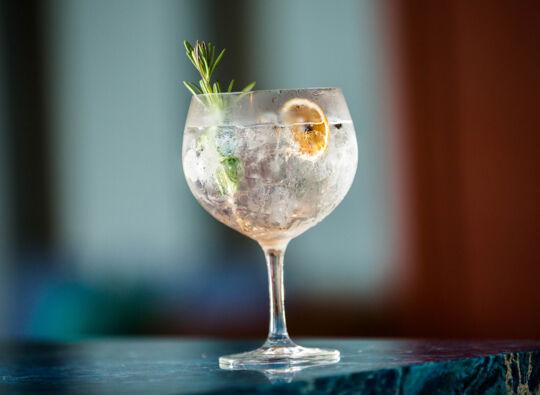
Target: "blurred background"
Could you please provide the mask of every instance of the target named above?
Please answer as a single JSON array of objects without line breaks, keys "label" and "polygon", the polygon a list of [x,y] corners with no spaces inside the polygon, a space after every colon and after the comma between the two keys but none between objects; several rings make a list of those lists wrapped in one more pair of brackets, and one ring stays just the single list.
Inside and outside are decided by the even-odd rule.
[{"label": "blurred background", "polygon": [[540,46],[540,3],[533,1],[312,1],[134,1],[76,0],[18,1],[0,0],[0,336],[66,340],[88,336],[137,334],[265,337],[268,319],[267,284],[264,257],[257,244],[215,221],[194,200],[185,182],[180,161],[183,128],[191,94],[180,83],[198,77],[185,56],[182,40],[206,40],[228,49],[218,72],[243,84],[256,79],[258,89],[335,86],[343,88],[354,121],[360,150],[356,180],[344,201],[325,221],[291,242],[286,254],[285,275],[289,331],[294,336],[400,336],[468,338],[528,338],[540,335],[540,184]]}]

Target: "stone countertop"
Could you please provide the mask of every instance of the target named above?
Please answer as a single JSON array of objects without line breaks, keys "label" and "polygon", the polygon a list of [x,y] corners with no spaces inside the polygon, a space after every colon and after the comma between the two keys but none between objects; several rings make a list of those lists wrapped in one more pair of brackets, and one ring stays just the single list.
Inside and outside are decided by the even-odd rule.
[{"label": "stone countertop", "polygon": [[0,393],[48,391],[56,393],[171,393],[230,393],[360,393],[369,392],[386,394],[407,393],[527,393],[540,394],[540,341],[436,341],[432,340],[296,339],[299,345],[338,348],[341,352],[341,362],[330,365],[311,367],[298,371],[231,371],[219,369],[218,356],[255,349],[262,341],[231,341],[172,338],[114,338],[63,343],[27,342],[0,342]]}]

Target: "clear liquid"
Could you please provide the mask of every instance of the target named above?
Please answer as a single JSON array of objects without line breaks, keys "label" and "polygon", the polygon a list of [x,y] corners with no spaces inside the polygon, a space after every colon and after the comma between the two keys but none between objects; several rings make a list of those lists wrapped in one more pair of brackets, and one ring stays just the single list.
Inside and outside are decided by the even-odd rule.
[{"label": "clear liquid", "polygon": [[[287,126],[275,124],[252,125],[248,127],[222,126],[207,128],[186,127],[183,150],[183,163],[185,175],[192,193],[204,208],[218,220],[264,245],[278,244],[297,236],[323,219],[341,202],[352,184],[357,164],[357,146],[352,121],[331,122],[328,149],[322,156],[313,161],[302,157],[298,153],[298,145],[292,137],[292,132]],[[236,182],[223,183],[223,158],[235,158]]]}]

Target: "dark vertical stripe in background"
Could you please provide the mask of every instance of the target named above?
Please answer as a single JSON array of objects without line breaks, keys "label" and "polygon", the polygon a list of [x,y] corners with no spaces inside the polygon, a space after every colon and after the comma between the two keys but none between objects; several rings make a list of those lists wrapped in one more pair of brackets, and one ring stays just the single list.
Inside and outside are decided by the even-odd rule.
[{"label": "dark vertical stripe in background", "polygon": [[46,115],[43,40],[43,11],[44,3],[39,1],[5,1],[0,2],[2,9],[0,27],[2,35],[6,38],[4,48],[6,93],[7,133],[6,140],[8,147],[11,175],[7,190],[12,210],[14,246],[16,250],[40,251],[50,246],[54,240],[51,189],[50,135]]},{"label": "dark vertical stripe in background", "polygon": [[227,87],[231,78],[235,78],[235,87],[237,90],[242,88],[253,80],[253,74],[250,69],[249,61],[251,53],[247,47],[248,43],[247,36],[251,33],[248,31],[249,26],[246,22],[249,17],[250,3],[245,0],[235,0],[231,1],[210,1],[208,9],[211,16],[213,29],[212,36],[216,37],[216,43],[218,47],[227,48],[227,55],[221,63],[217,72],[217,78],[223,87]]},{"label": "dark vertical stripe in background", "polygon": [[[212,22],[211,25],[210,38],[201,37],[200,40],[212,41],[220,48],[226,48],[226,55],[221,62],[215,73],[216,79],[221,85],[223,89],[227,88],[231,78],[235,79],[234,90],[239,90],[255,79],[249,63],[252,52],[247,48],[248,42],[247,38],[249,26],[246,22],[249,18],[250,2],[246,0],[219,1],[207,0],[204,5],[205,13]],[[243,240],[244,236],[230,228],[223,226],[219,228],[220,236],[223,240],[223,244],[228,251],[223,252],[226,256],[235,254],[238,250],[238,246]],[[251,248],[256,249],[257,245],[253,244]],[[233,264],[236,259],[232,259]]]}]

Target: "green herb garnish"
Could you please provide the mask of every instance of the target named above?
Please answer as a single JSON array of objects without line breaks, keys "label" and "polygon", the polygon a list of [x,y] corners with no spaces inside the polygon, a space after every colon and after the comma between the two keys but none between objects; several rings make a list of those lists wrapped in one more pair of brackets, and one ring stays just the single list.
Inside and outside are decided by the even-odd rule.
[{"label": "green herb garnish", "polygon": [[241,167],[240,160],[236,157],[230,156],[225,158],[221,160],[221,164],[222,164],[228,177],[232,182],[237,183],[239,181],[241,174],[240,175]]},{"label": "green herb garnish", "polygon": [[[226,50],[222,49],[216,57],[216,47],[210,43],[196,41],[194,48],[186,39],[184,43],[187,55],[201,76],[199,83],[182,81],[187,89],[202,103],[219,114],[224,106],[223,98],[219,95],[214,95],[204,96],[205,102],[201,102],[200,94],[224,93],[219,81],[212,82],[211,78],[217,66],[221,61]],[[222,157],[214,175],[216,183],[222,195],[233,195],[238,189],[238,185],[242,176],[242,165],[240,159],[235,156],[229,155],[223,155],[231,153],[230,141],[222,139],[215,141],[217,151]],[[199,143],[202,151],[207,147],[210,133],[206,133],[199,138]],[[256,82],[252,82],[241,90],[241,92],[248,92],[252,90]],[[234,87],[235,80],[233,78],[228,85],[226,92],[232,92]]]},{"label": "green herb garnish", "polygon": [[[199,83],[182,81],[191,93],[196,96],[200,94],[224,93],[219,81],[211,82],[211,78],[217,66],[225,53],[226,49],[221,50],[216,58],[216,47],[209,42],[208,43],[196,41],[195,48],[185,39],[184,44],[186,50],[186,54],[202,77],[199,81]],[[219,107],[223,104],[221,97],[217,96],[206,97],[207,104]],[[252,82],[245,87],[240,91],[245,92],[251,91],[255,85],[255,82]],[[225,92],[233,92],[233,89],[235,80],[232,78]]]},{"label": "green herb garnish", "polygon": [[214,177],[221,194],[224,195],[232,195],[238,191],[238,185],[241,175],[242,168],[240,160],[236,157],[224,157],[221,161],[215,172]]}]

